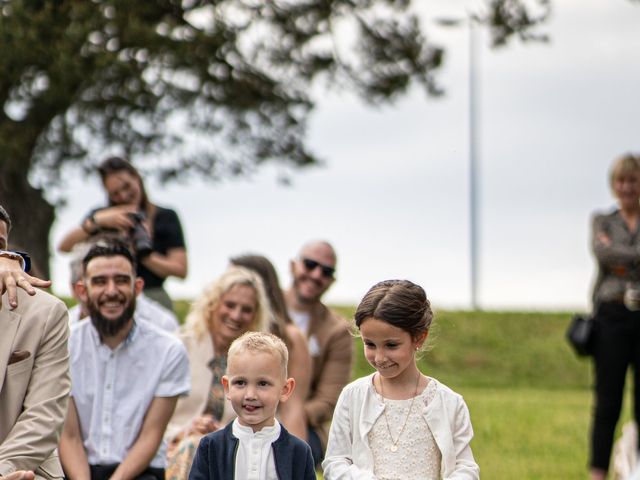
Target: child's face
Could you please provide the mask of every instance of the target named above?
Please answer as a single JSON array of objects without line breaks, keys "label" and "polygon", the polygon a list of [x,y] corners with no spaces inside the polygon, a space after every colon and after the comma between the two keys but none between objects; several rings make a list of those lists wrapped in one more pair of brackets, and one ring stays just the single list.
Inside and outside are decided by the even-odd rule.
[{"label": "child's face", "polygon": [[415,339],[406,331],[376,318],[369,318],[364,320],[360,326],[360,330],[364,346],[364,353],[367,360],[384,378],[398,378],[404,374],[409,373],[413,375],[414,370],[408,367],[415,366],[415,352],[424,342],[427,334]]},{"label": "child's face", "polygon": [[222,379],[226,394],[232,405],[241,425],[251,427],[255,433],[264,427],[273,425],[276,411],[279,403],[287,400],[293,390],[295,382],[292,378],[286,379],[279,356],[266,352],[259,352],[245,351],[234,355],[228,360],[227,373]]}]

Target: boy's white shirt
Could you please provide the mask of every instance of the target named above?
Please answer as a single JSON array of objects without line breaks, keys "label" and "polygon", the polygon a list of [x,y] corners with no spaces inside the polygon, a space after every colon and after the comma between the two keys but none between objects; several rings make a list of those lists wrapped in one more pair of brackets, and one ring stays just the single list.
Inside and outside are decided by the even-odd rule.
[{"label": "boy's white shirt", "polygon": [[271,445],[279,438],[281,431],[281,427],[278,421],[274,419],[274,425],[270,427],[264,427],[259,431],[254,433],[251,427],[247,427],[240,424],[237,418],[233,421],[232,430],[233,434],[239,441],[235,464],[235,473],[234,478],[237,480],[278,480],[273,452]]}]

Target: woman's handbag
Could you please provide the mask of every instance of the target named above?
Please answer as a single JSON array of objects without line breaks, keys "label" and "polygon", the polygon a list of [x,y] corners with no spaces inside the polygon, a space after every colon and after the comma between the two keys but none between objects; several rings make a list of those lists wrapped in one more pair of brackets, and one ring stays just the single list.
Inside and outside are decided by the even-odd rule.
[{"label": "woman's handbag", "polygon": [[573,315],[573,317],[566,332],[566,338],[575,351],[578,356],[591,356],[594,352],[594,346],[595,334],[594,330],[595,324],[592,317],[579,314]]}]

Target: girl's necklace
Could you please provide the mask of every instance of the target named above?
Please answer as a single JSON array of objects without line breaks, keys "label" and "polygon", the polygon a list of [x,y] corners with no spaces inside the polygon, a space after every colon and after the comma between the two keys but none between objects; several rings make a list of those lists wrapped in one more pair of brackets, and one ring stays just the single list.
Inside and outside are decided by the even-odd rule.
[{"label": "girl's necklace", "polygon": [[385,407],[383,411],[385,421],[390,438],[392,442],[392,446],[390,448],[391,452],[396,452],[398,449],[398,443],[404,431],[411,413],[418,391],[419,383],[421,375],[418,372],[415,389],[414,395],[411,402],[407,415],[400,431],[396,440],[394,442],[393,436],[390,429],[389,422],[387,416],[387,412],[386,403],[384,400],[384,395],[382,377],[380,377],[380,385],[381,395],[383,399],[383,403],[385,403]]}]

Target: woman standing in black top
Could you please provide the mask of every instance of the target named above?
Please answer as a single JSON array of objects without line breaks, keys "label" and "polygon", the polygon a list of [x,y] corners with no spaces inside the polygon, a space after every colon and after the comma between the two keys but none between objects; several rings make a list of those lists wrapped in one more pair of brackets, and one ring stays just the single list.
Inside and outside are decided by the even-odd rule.
[{"label": "woman standing in black top", "polygon": [[594,214],[592,226],[592,246],[598,269],[593,294],[596,333],[594,358],[595,370],[595,402],[591,438],[591,454],[590,463],[592,480],[605,480],[608,471],[615,429],[621,410],[625,380],[628,367],[632,364],[634,375],[634,411],[636,420],[640,419],[640,198],[640,155],[626,154],[616,160],[611,168],[610,185],[618,204],[612,212]]},{"label": "woman standing in black top", "polygon": [[180,221],[175,211],[155,205],[149,201],[140,174],[132,164],[120,157],[109,157],[97,167],[108,197],[109,206],[92,210],[83,220],[80,225],[67,233],[60,243],[58,249],[63,252],[69,252],[75,244],[88,240],[91,236],[104,231],[119,231],[129,236],[137,252],[138,268],[138,275],[144,279],[144,294],[173,311],[172,301],[163,287],[164,280],[170,276],[185,278],[187,274],[187,258],[184,238]]}]

